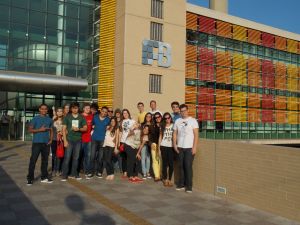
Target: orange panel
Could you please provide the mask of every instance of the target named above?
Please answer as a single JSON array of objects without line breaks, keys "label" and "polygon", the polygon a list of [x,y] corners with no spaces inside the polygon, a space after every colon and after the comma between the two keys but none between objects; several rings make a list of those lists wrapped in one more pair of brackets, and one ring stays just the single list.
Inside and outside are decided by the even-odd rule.
[{"label": "orange panel", "polygon": [[222,106],[216,106],[216,121],[231,121],[231,111],[230,107]]},{"label": "orange panel", "polygon": [[286,38],[277,36],[275,36],[275,48],[281,50],[286,50],[286,45],[287,41]]},{"label": "orange panel", "polygon": [[237,122],[246,122],[247,120],[247,110],[246,108],[232,107],[232,121]]},{"label": "orange panel", "polygon": [[261,43],[261,32],[256,30],[248,29],[248,42],[254,44],[260,45]]},{"label": "orange panel", "polygon": [[198,16],[198,15],[190,13],[187,13],[186,16],[186,28],[189,29],[193,30],[197,30]]},{"label": "orange panel", "polygon": [[196,111],[196,105],[194,104],[187,104],[189,109],[189,116],[191,116],[195,118],[197,118]]},{"label": "orange panel", "polygon": [[285,64],[280,62],[276,62],[275,65],[275,71],[276,75],[286,76],[286,66]]},{"label": "orange panel", "polygon": [[248,122],[261,122],[260,117],[260,109],[258,109],[248,108]]},{"label": "orange panel", "polygon": [[261,75],[260,73],[252,72],[248,72],[248,85],[254,87],[261,87]]},{"label": "orange panel", "polygon": [[197,61],[197,46],[191,45],[186,45],[186,60],[189,61],[195,61],[193,62]]},{"label": "orange panel", "polygon": [[275,122],[278,123],[285,123],[287,122],[286,115],[286,111],[276,111],[275,114]]},{"label": "orange panel", "polygon": [[260,72],[261,70],[261,60],[256,58],[249,58],[248,61],[248,70],[255,72]]},{"label": "orange panel", "polygon": [[248,93],[248,107],[259,108],[260,108],[261,105],[260,102],[261,95],[256,93]]},{"label": "orange panel", "polygon": [[217,83],[225,83],[230,84],[231,82],[231,69],[229,68],[220,67],[216,67],[216,77]]},{"label": "orange panel", "polygon": [[236,25],[233,25],[233,39],[239,40],[242,41],[247,41],[247,29],[244,27]]},{"label": "orange panel", "polygon": [[186,78],[197,78],[197,65],[196,63],[192,63],[186,62]]},{"label": "orange panel", "polygon": [[231,30],[231,24],[226,22],[220,21],[217,20],[217,34],[218,36],[222,36],[227,38],[231,38],[232,37]]},{"label": "orange panel", "polygon": [[217,54],[216,59],[217,57],[217,65],[226,67],[230,67],[231,65],[231,56],[229,52],[224,52],[218,51]]},{"label": "orange panel", "polygon": [[286,109],[286,106],[287,100],[285,96],[276,96],[275,103],[275,109],[284,109],[282,110]]},{"label": "orange panel", "polygon": [[286,90],[286,76],[276,76],[275,79],[275,88],[278,89],[282,90]]},{"label": "orange panel", "polygon": [[185,89],[185,102],[187,103],[196,104],[197,100],[197,87],[193,86],[186,86]]},{"label": "orange panel", "polygon": [[216,104],[219,105],[229,105],[227,106],[231,105],[231,92],[230,90],[226,90],[216,89]]}]

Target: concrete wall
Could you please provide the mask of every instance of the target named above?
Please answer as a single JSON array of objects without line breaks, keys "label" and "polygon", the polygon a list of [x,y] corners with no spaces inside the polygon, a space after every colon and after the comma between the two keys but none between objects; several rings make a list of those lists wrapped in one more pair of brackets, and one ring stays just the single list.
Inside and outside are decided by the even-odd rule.
[{"label": "concrete wall", "polygon": [[[185,53],[186,31],[186,0],[168,0],[164,1],[164,15],[163,19],[159,19],[151,17],[151,1],[147,0],[117,0],[116,30],[116,51],[114,89],[114,108],[128,108],[133,116],[137,113],[136,104],[140,101],[145,102],[145,109],[149,111],[149,104],[152,99],[157,100],[158,108],[162,111],[171,111],[170,103],[175,100],[183,103],[185,94]],[[150,21],[163,23],[163,42],[169,43],[172,47],[172,66],[169,68],[158,67],[156,62],[151,66],[142,64],[142,41],[145,39],[150,39]],[[149,93],[149,74],[157,74],[162,75],[162,94]]]},{"label": "concrete wall", "polygon": [[[271,212],[284,217],[295,220],[300,221],[300,150],[296,148],[291,148],[272,146],[250,144],[231,141],[213,141],[200,139],[199,150],[194,162],[194,188],[204,192],[206,192],[260,209]],[[224,187],[228,190],[226,194],[216,193],[216,186]]]}]

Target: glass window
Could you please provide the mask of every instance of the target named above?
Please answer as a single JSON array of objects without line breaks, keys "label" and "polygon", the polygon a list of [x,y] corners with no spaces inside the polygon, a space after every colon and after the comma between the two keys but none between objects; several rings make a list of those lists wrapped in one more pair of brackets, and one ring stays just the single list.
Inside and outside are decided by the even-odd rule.
[{"label": "glass window", "polygon": [[55,29],[59,29],[63,30],[63,24],[64,18],[61,16],[50,14],[48,14],[47,17],[47,28]]},{"label": "glass window", "polygon": [[65,30],[68,32],[77,33],[78,31],[78,20],[69,18],[66,18],[66,25]]},{"label": "glass window", "polygon": [[57,60],[57,46],[53,45],[47,45],[46,57],[46,61],[51,61],[56,62]]},{"label": "glass window", "polygon": [[27,8],[28,6],[28,0],[20,0],[22,1],[18,0],[11,0],[12,7],[13,6],[14,6],[22,8]]},{"label": "glass window", "polygon": [[29,72],[38,73],[43,73],[44,69],[44,61],[28,60],[28,67],[27,71]]},{"label": "glass window", "polygon": [[32,10],[45,11],[46,9],[46,0],[30,0],[30,5],[31,3],[30,7]]},{"label": "glass window", "polygon": [[208,43],[208,35],[203,33],[200,33],[197,38],[198,40],[198,45],[202,46],[206,46]]},{"label": "glass window", "polygon": [[51,62],[46,62],[45,67],[45,73],[47,74],[51,74],[55,75],[56,73],[57,63]]},{"label": "glass window", "polygon": [[163,17],[163,0],[151,0],[151,16],[153,17],[162,19]]},{"label": "glass window", "polygon": [[[63,15],[63,3],[59,3],[58,1],[54,0],[48,0],[48,12],[51,13],[62,15]],[[61,11],[58,11],[59,10]]]},{"label": "glass window", "polygon": [[29,59],[40,60],[45,60],[45,44],[39,43],[32,43],[32,41],[29,45],[29,52],[28,57]]},{"label": "glass window", "polygon": [[24,9],[16,8],[12,8],[12,15],[11,20],[14,22],[23,23],[27,23],[28,15],[28,10]]},{"label": "glass window", "polygon": [[88,21],[79,21],[79,33],[83,34],[87,34],[88,35],[92,33],[93,32],[89,32],[90,28],[91,29],[89,25]]},{"label": "glass window", "polygon": [[[7,70],[7,58],[0,57],[0,70]],[[0,56],[1,54],[1,49],[0,51]]]},{"label": "glass window", "polygon": [[15,38],[24,39],[28,37],[27,30],[27,25],[23,24],[13,24],[12,22],[11,27],[11,33],[10,31],[11,37]]},{"label": "glass window", "polygon": [[47,39],[47,43],[52,44],[58,44],[58,32],[57,30],[47,29],[46,32]]},{"label": "glass window", "polygon": [[11,57],[20,58],[24,58],[24,50],[26,53],[27,49],[27,45],[28,41],[25,39],[10,39],[9,52],[9,56]]},{"label": "glass window", "polygon": [[46,38],[45,37],[45,32],[44,28],[36,27],[29,27],[29,34],[30,40],[34,40],[40,42],[44,42]]},{"label": "glass window", "polygon": [[[80,19],[81,21],[85,21],[89,22],[90,19],[92,14],[92,8],[85,7],[81,6],[80,9]],[[98,9],[95,14],[95,21],[98,21],[100,18],[100,9]]]},{"label": "glass window", "polygon": [[158,23],[154,22],[151,22],[150,29],[150,38],[151,40],[162,41],[163,39],[163,24]]},{"label": "glass window", "polygon": [[9,70],[18,71],[22,71],[22,72],[26,71],[26,60],[22,59],[11,58],[8,62],[8,68]]},{"label": "glass window", "polygon": [[75,48],[78,44],[77,38],[77,34],[75,33],[66,33],[65,44],[69,46],[74,46]]},{"label": "glass window", "polygon": [[73,64],[78,64],[78,50],[76,48],[64,47],[63,56],[63,61],[64,63]]},{"label": "glass window", "polygon": [[162,93],[162,75],[150,74],[149,77],[149,93]]},{"label": "glass window", "polygon": [[40,27],[44,27],[45,25],[45,13],[37,12],[33,11],[30,11],[30,24],[34,26]]},{"label": "glass window", "polygon": [[65,77],[66,76],[72,77],[76,77],[77,76],[76,73],[76,67],[75,65],[71,65],[63,64],[63,69]]},{"label": "glass window", "polygon": [[88,67],[84,66],[78,66],[77,69],[77,76],[78,78],[87,79],[88,75],[89,75],[89,71],[90,71]]},{"label": "glass window", "polygon": [[74,4],[70,4],[66,3],[65,6],[65,14],[67,17],[71,17],[78,18],[79,16],[79,6]]},{"label": "glass window", "polygon": [[0,16],[0,21],[8,21],[9,19],[9,7],[5,5],[0,5],[0,13],[1,11]]}]

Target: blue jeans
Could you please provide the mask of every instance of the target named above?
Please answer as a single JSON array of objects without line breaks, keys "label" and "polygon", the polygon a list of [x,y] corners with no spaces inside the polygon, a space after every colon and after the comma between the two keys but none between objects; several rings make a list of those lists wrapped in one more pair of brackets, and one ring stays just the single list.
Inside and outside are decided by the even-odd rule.
[{"label": "blue jeans", "polygon": [[143,175],[145,175],[149,174],[150,166],[150,153],[147,145],[144,145],[141,151],[141,157],[142,171]]},{"label": "blue jeans", "polygon": [[91,142],[84,142],[83,144],[82,142],[83,156],[83,161],[84,159],[83,163],[84,171],[86,174],[90,171],[89,170],[91,162]]},{"label": "blue jeans", "polygon": [[68,175],[69,169],[71,158],[72,160],[72,165],[71,172],[71,176],[78,176],[78,170],[77,172],[78,166],[79,157],[81,146],[81,141],[69,141],[68,143],[68,147],[66,148],[65,153],[62,170],[62,175],[65,179]]},{"label": "blue jeans", "polygon": [[92,141],[91,160],[89,172],[93,174],[95,171],[96,169],[97,173],[103,173],[104,164],[103,153],[103,147],[104,141]]}]

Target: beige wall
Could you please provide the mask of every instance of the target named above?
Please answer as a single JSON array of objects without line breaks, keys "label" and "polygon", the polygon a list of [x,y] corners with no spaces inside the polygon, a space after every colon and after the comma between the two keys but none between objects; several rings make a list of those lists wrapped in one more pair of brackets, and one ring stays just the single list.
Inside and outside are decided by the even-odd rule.
[{"label": "beige wall", "polygon": [[[199,150],[194,162],[194,188],[198,189],[204,192],[215,194],[221,197],[235,201],[285,217],[295,220],[300,221],[300,150],[296,148],[291,148],[272,146],[249,144],[231,141],[213,141],[200,139]],[[227,194],[215,193],[215,186],[227,187]]]},{"label": "beige wall", "polygon": [[[162,111],[171,111],[170,103],[175,100],[183,102],[185,93],[185,52],[186,30],[185,26],[186,20],[186,0],[164,0],[164,19],[159,19],[150,17],[151,9],[151,0],[119,0],[117,3],[117,16],[116,59],[115,63],[116,71],[115,75],[114,102],[114,107],[127,108],[131,111],[134,117],[137,112],[136,106],[137,102],[141,101],[145,103],[145,109],[149,111],[149,104],[150,100],[155,99],[158,104],[158,108]],[[172,66],[169,68],[158,67],[156,61],[152,66],[142,65],[142,41],[145,39],[150,39],[150,21],[164,23],[163,38],[163,42],[169,43],[172,47]],[[149,74],[157,74],[162,75],[162,94],[157,94],[149,93]]]}]

